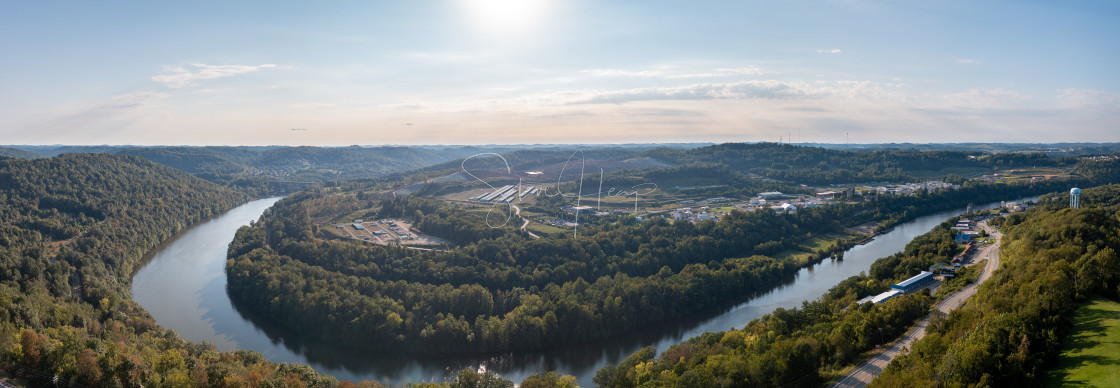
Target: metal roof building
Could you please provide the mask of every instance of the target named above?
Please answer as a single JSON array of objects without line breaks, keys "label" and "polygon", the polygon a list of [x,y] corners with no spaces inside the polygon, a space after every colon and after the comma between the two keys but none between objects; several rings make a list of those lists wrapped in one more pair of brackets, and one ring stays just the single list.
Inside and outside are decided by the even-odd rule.
[{"label": "metal roof building", "polygon": [[892,290],[877,295],[871,299],[871,302],[876,304],[884,302],[895,297],[904,294],[901,290],[892,289]]},{"label": "metal roof building", "polygon": [[481,198],[480,201],[485,202],[493,200],[497,198],[513,187],[512,185],[506,185],[501,188],[497,189],[489,194]]},{"label": "metal roof building", "polygon": [[934,280],[934,274],[928,271],[922,271],[921,273],[904,281],[890,286],[894,289],[899,290],[905,293],[911,293],[926,287],[930,283]]}]

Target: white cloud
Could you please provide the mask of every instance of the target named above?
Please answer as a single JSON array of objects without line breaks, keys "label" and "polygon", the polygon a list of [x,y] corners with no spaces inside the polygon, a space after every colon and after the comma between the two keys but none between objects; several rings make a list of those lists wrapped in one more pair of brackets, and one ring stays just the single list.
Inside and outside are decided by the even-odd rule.
[{"label": "white cloud", "polygon": [[170,96],[169,94],[160,92],[150,91],[146,91],[144,92],[140,92],[127,94],[113,97],[106,103],[101,105],[101,107],[107,107],[120,108],[144,105],[152,101]]},{"label": "white cloud", "polygon": [[241,74],[255,72],[262,69],[273,68],[278,66],[274,64],[264,64],[255,66],[249,65],[210,65],[199,63],[193,63],[189,68],[181,66],[166,66],[163,74],[151,77],[153,81],[160,82],[171,88],[178,88],[190,86],[196,86],[198,80],[212,79],[226,77]]},{"label": "white cloud", "polygon": [[470,99],[435,101],[411,101],[381,106],[381,108],[391,110],[427,110],[445,112],[483,111],[490,112],[503,109],[531,109],[549,107],[604,104],[613,105],[623,105],[631,103],[661,101],[693,102],[719,100],[747,100],[780,102],[828,100],[839,103],[873,103],[877,106],[891,105],[908,101],[904,91],[897,87],[888,87],[872,81],[856,81],[816,82],[769,80],[745,80],[743,81],[717,83],[709,82],[675,86],[627,88],[613,89],[573,89],[492,99]]},{"label": "white cloud", "polygon": [[1030,100],[1031,96],[1017,92],[1003,89],[971,89],[965,92],[949,94],[944,96],[945,100],[951,105],[964,106],[979,108],[985,108],[1006,105]]},{"label": "white cloud", "polygon": [[876,82],[867,81],[844,80],[833,82],[821,82],[811,83],[800,81],[750,80],[730,83],[704,83],[673,87],[656,87],[594,92],[582,92],[578,97],[569,99],[567,104],[584,104],[607,103],[619,104],[634,101],[665,100],[721,100],[726,99],[792,101],[797,100],[830,99],[845,101],[889,101],[900,102],[907,99],[900,91],[888,90]]},{"label": "white cloud", "polygon": [[757,67],[734,68],[723,68],[717,69],[713,72],[701,73],[681,74],[669,76],[668,78],[695,78],[718,77],[745,75],[757,75],[770,74],[769,71]]},{"label": "white cloud", "polygon": [[80,119],[84,120],[88,119],[108,117],[138,109],[158,107],[158,100],[170,97],[170,95],[165,93],[150,91],[146,91],[116,96],[92,105],[85,107],[80,111],[69,116],[68,120]]},{"label": "white cloud", "polygon": [[1094,106],[1120,108],[1120,94],[1084,89],[1067,88],[1057,90],[1058,93],[1057,98],[1061,101],[1069,105],[1082,106]]},{"label": "white cloud", "polygon": [[819,49],[815,51],[818,53],[831,54],[841,54],[843,50],[837,49]]},{"label": "white cloud", "polygon": [[289,107],[296,109],[313,108],[327,108],[334,107],[337,105],[332,103],[315,102],[310,103],[301,103],[289,104]]},{"label": "white cloud", "polygon": [[593,69],[584,71],[584,72],[593,76],[606,77],[658,77],[666,75],[664,70],[651,70],[635,71],[615,69]]},{"label": "white cloud", "polygon": [[410,52],[404,54],[404,57],[412,60],[427,63],[458,63],[475,62],[482,58],[480,54],[472,54],[448,52]]},{"label": "white cloud", "polygon": [[961,58],[954,61],[958,64],[981,64],[982,62],[977,60],[965,58]]},{"label": "white cloud", "polygon": [[769,80],[763,81],[756,80],[730,83],[705,83],[673,87],[653,87],[603,91],[585,91],[577,94],[565,102],[569,104],[590,104],[609,103],[618,104],[635,101],[664,100],[702,100],[725,99],[752,99],[793,100],[809,98],[818,94],[818,89],[805,83],[776,81]]},{"label": "white cloud", "polygon": [[639,71],[616,69],[596,69],[583,71],[583,73],[598,77],[633,77],[675,79],[704,78],[711,78],[735,76],[772,74],[772,72],[766,70],[758,67],[750,66],[738,68],[719,68],[712,70],[697,72],[683,72],[671,67],[664,66],[651,70],[639,70]]},{"label": "white cloud", "polygon": [[[50,117],[32,124],[35,130],[27,131],[28,135],[25,139],[43,138],[37,141],[52,141],[56,142],[60,139],[77,144],[84,142],[99,141],[104,142],[101,138],[106,134],[128,125],[148,116],[158,115],[167,105],[160,102],[170,94],[152,91],[145,91],[110,97],[78,106],[61,107]],[[81,133],[75,130],[82,129]]]}]

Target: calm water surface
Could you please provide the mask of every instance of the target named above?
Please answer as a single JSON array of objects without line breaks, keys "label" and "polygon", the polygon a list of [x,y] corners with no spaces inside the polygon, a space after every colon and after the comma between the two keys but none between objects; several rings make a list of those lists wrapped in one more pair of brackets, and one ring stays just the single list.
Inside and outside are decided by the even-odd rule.
[{"label": "calm water surface", "polygon": [[[843,261],[827,261],[801,270],[787,282],[765,293],[744,296],[744,301],[725,309],[697,314],[680,322],[631,333],[605,341],[542,352],[515,352],[487,357],[423,358],[397,356],[389,349],[339,350],[274,325],[231,301],[226,290],[227,278],[224,272],[227,248],[238,228],[256,219],[280,197],[253,201],[189,229],[158,250],[133,278],[132,295],[161,325],[174,329],[187,340],[212,343],[222,350],[247,349],[258,351],[271,361],[305,363],[324,373],[355,381],[369,379],[396,385],[421,381],[441,381],[450,377],[459,369],[481,365],[517,382],[533,373],[549,370],[576,376],[581,386],[592,387],[595,372],[609,363],[616,363],[643,346],[655,346],[659,353],[674,344],[706,332],[737,328],[778,308],[796,308],[806,300],[816,299],[839,282],[867,270],[875,260],[901,251],[909,241],[965,209],[947,211],[919,218],[900,225],[865,245],[856,246],[845,253]],[[980,208],[998,207],[998,202]]]}]

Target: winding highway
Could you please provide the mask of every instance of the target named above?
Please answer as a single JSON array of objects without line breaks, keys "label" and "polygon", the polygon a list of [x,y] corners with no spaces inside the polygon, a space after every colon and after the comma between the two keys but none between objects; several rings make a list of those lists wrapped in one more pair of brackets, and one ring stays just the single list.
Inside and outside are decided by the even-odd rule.
[{"label": "winding highway", "polygon": [[926,317],[897,341],[888,349],[870,359],[830,386],[835,388],[864,387],[877,377],[892,360],[899,355],[909,351],[913,343],[924,336],[931,317],[935,314],[947,314],[963,305],[966,300],[975,294],[980,284],[989,279],[991,275],[1000,266],[999,249],[1002,233],[991,229],[986,220],[978,223],[979,227],[988,232],[995,242],[980,249],[975,255],[971,262],[978,262],[987,259],[987,263],[976,282],[945,298],[934,306],[935,310]]}]

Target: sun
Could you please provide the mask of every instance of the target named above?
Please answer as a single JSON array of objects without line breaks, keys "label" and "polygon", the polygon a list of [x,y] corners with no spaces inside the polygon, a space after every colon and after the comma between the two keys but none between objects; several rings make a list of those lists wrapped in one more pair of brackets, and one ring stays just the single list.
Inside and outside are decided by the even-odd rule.
[{"label": "sun", "polygon": [[464,0],[466,10],[472,22],[480,32],[488,35],[503,36],[513,36],[527,32],[540,23],[547,12],[551,2],[550,0]]}]

